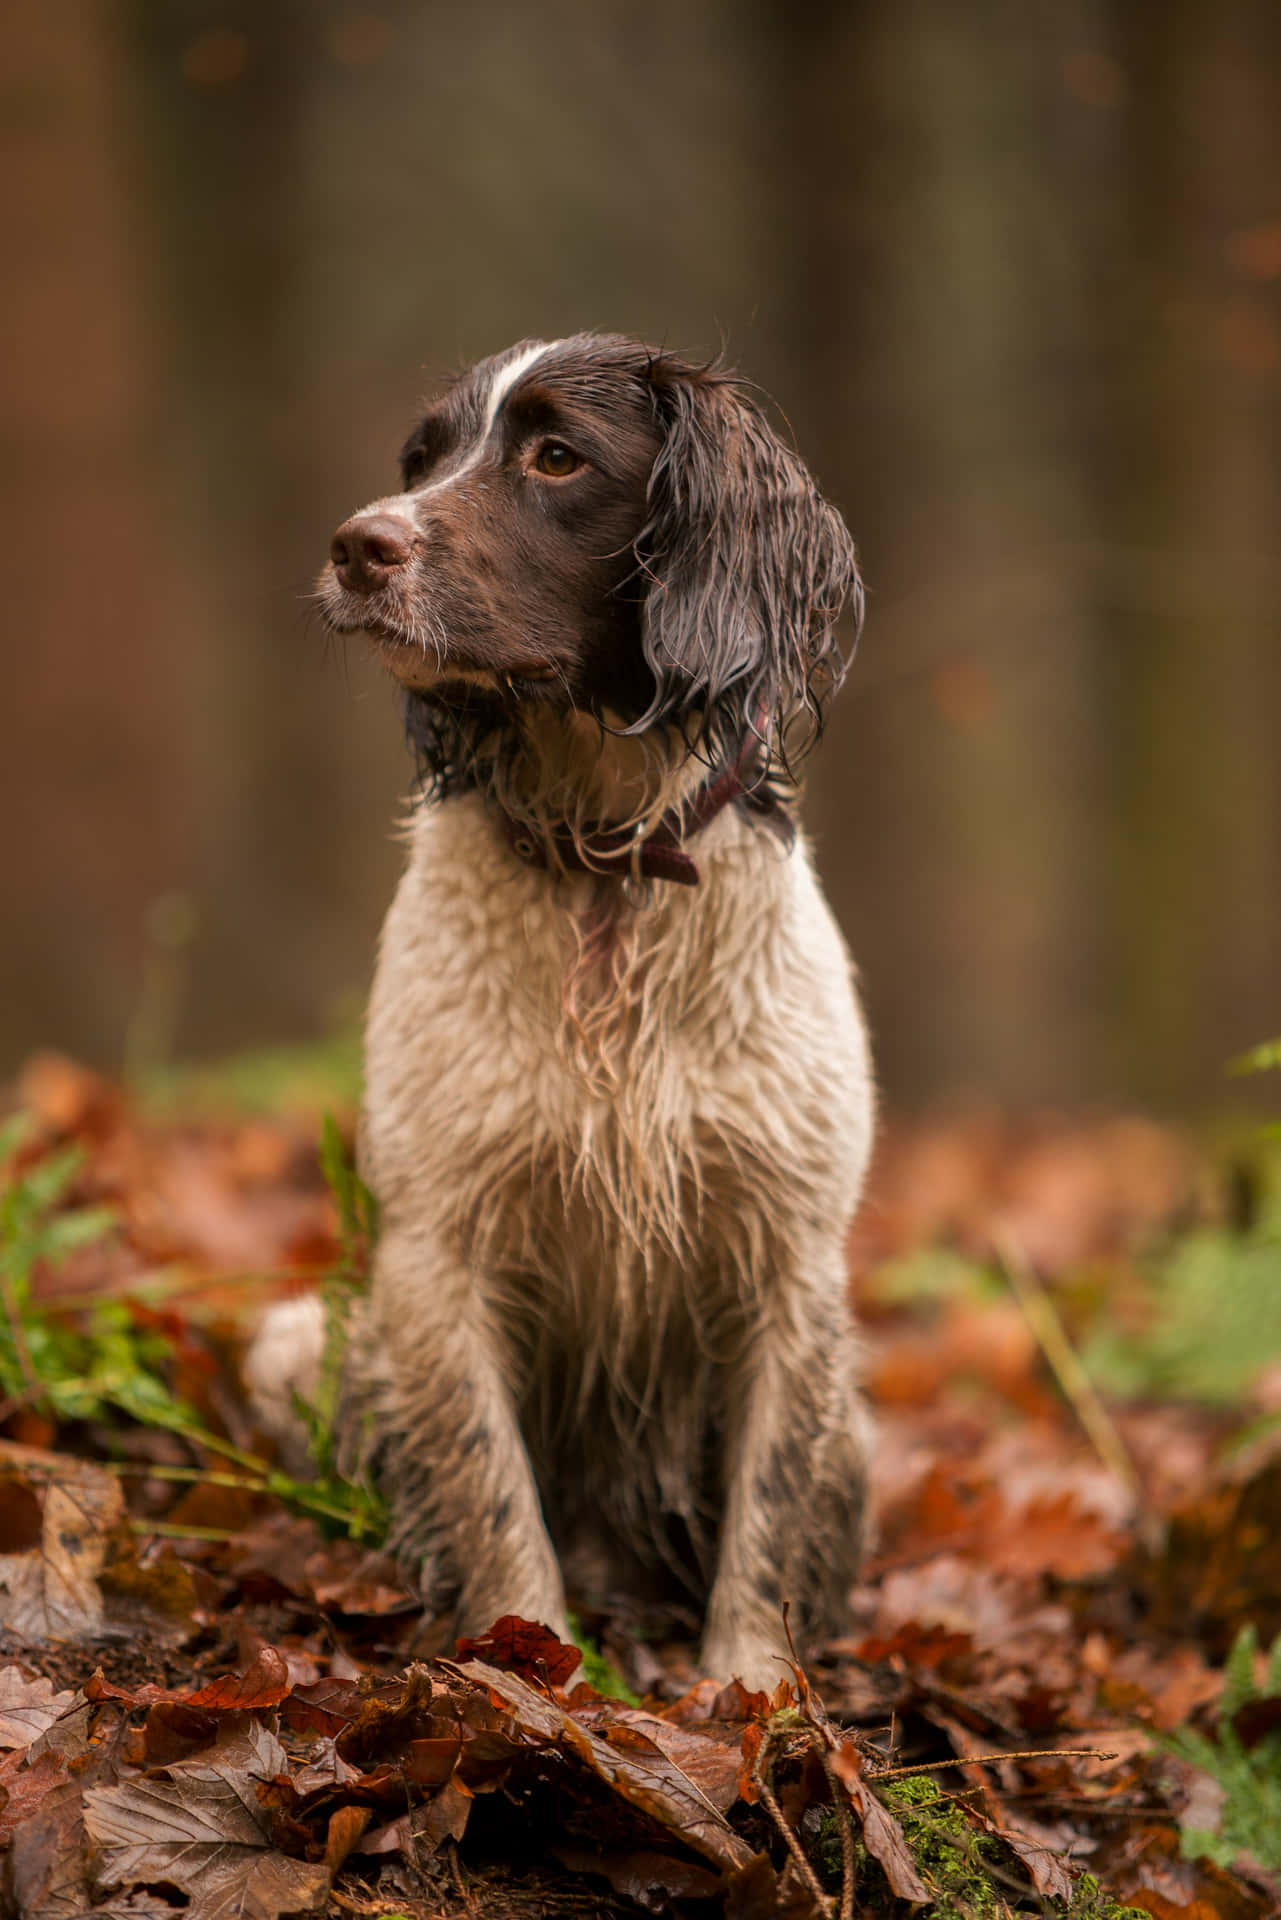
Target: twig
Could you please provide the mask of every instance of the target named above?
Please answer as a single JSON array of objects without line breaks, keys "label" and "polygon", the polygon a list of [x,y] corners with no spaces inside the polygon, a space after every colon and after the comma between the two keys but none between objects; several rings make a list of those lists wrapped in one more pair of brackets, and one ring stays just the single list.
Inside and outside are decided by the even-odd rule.
[{"label": "twig", "polygon": [[768,1734],[761,1744],[753,1763],[751,1777],[760,1797],[785,1844],[820,1913],[831,1919],[835,1905],[824,1892],[804,1851],[798,1838],[787,1821],[777,1800],[763,1776],[764,1763],[771,1743]]},{"label": "twig", "polygon": [[868,1771],[866,1776],[869,1781],[882,1781],[926,1774],[942,1769],[975,1765],[990,1765],[1008,1761],[1078,1757],[1110,1761],[1118,1757],[1116,1753],[1093,1749],[1055,1749],[1013,1751],[971,1756],[964,1756],[928,1763]]},{"label": "twig", "polygon": [[1101,1460],[1137,1499],[1141,1495],[1140,1479],[1124,1442],[1068,1336],[1058,1311],[1016,1236],[1007,1230],[995,1236],[998,1256],[1017,1299],[1055,1377]]},{"label": "twig", "polygon": [[[840,1908],[840,1920],[852,1920],[854,1909],[855,1879],[856,1867],[855,1839],[852,1816],[846,1805],[841,1809],[842,1815],[840,1827],[842,1847],[842,1888]],[[834,1804],[840,1805],[834,1793]]]},{"label": "twig", "polygon": [[339,1889],[331,1888],[328,1896],[329,1900],[349,1912],[359,1915],[379,1916],[386,1912],[386,1900],[357,1901]]},{"label": "twig", "polygon": [[854,1823],[847,1796],[842,1789],[831,1762],[830,1751],[825,1750],[822,1757],[832,1799],[833,1808],[839,1820],[842,1851],[842,1883],[840,1905],[840,1920],[853,1920],[856,1860]]},{"label": "twig", "polygon": [[448,1855],[451,1877],[468,1915],[474,1914],[476,1910],[472,1892],[464,1876],[459,1857],[457,1841],[451,1839]]}]

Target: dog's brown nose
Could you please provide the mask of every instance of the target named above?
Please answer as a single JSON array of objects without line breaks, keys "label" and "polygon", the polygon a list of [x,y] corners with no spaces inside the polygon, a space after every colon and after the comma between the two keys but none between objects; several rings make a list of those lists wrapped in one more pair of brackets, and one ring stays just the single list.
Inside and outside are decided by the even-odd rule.
[{"label": "dog's brown nose", "polygon": [[350,518],[338,528],[332,539],[330,552],[336,576],[343,587],[355,593],[370,593],[383,586],[391,573],[404,566],[411,558],[415,542],[415,531],[407,521],[390,514],[360,514]]}]

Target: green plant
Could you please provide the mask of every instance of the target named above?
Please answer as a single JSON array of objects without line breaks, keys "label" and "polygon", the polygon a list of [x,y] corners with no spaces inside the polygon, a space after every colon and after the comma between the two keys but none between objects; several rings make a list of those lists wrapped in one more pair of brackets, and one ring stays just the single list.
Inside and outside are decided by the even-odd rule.
[{"label": "green plant", "polygon": [[1236,1074],[1249,1074],[1281,1068],[1281,1036],[1249,1049],[1229,1062],[1229,1071]]},{"label": "green plant", "polygon": [[1007,1909],[990,1870],[998,1858],[997,1842],[971,1828],[958,1807],[946,1797],[933,1780],[922,1776],[887,1782],[880,1791],[885,1802],[899,1822],[914,1862],[935,1896],[930,1910],[934,1920],[992,1920]]},{"label": "green plant", "polygon": [[[932,1778],[922,1775],[883,1782],[877,1791],[899,1824],[916,1868],[932,1890],[929,1920],[999,1920],[1011,1914],[1010,1896],[1012,1883],[1004,1845],[996,1836],[976,1830],[959,1806]],[[1111,1901],[1093,1877],[1084,1874],[1074,1883],[1071,1899],[1046,1901],[1043,1910],[1066,1920],[1145,1920],[1140,1912]],[[835,1819],[829,1816],[819,1836],[820,1862],[830,1879],[839,1876],[840,1844]],[[881,1912],[873,1883],[863,1886],[867,1912]],[[859,1841],[860,1872],[870,1883],[866,1850]]]},{"label": "green plant", "polygon": [[633,1707],[638,1707],[641,1702],[608,1658],[585,1632],[577,1618],[571,1612],[569,1620],[572,1637],[582,1656],[582,1662],[579,1677],[584,1680],[597,1692],[608,1698],[620,1700]]},{"label": "green plant", "polygon": [[[41,1262],[56,1269],[73,1251],[106,1239],[118,1224],[114,1210],[107,1207],[69,1207],[64,1204],[82,1164],[82,1151],[73,1144],[10,1174],[0,1187],[0,1296],[4,1315],[0,1328],[0,1390],[6,1410],[43,1403],[60,1419],[92,1419],[112,1405],[143,1419],[168,1409],[170,1398],[154,1371],[163,1344],[134,1326],[121,1302],[104,1302],[92,1311],[86,1331],[63,1324],[39,1308],[33,1300],[34,1275]],[[30,1137],[30,1123],[20,1114],[0,1128],[0,1166],[12,1161]]]},{"label": "green plant", "polygon": [[[1088,1342],[1081,1357],[1093,1377],[1107,1390],[1119,1394],[1190,1398],[1228,1405],[1239,1401],[1262,1366],[1281,1357],[1281,1132],[1280,1124],[1253,1131],[1248,1143],[1236,1142],[1231,1169],[1249,1192],[1249,1224],[1243,1228],[1219,1225],[1197,1227],[1143,1263],[1149,1316],[1146,1326],[1122,1331],[1107,1324]],[[1233,1073],[1255,1073],[1281,1067],[1280,1039],[1265,1043],[1228,1064]]]},{"label": "green plant", "polygon": [[1187,1727],[1167,1737],[1167,1749],[1210,1776],[1225,1794],[1218,1831],[1184,1826],[1180,1842],[1185,1857],[1208,1856],[1217,1866],[1230,1867],[1241,1852],[1252,1855],[1264,1868],[1281,1869],[1281,1725],[1274,1725],[1248,1746],[1235,1724],[1242,1709],[1257,1703],[1281,1699],[1281,1635],[1273,1644],[1261,1687],[1254,1681],[1258,1640],[1253,1625],[1241,1629],[1228,1656],[1215,1739]]},{"label": "green plant", "polygon": [[[1251,1075],[1266,1071],[1281,1070],[1281,1037],[1257,1045],[1228,1062],[1228,1071],[1235,1075]],[[1262,1128],[1264,1136],[1276,1140],[1281,1140],[1281,1121],[1275,1121]]]},{"label": "green plant", "polygon": [[363,1480],[345,1480],[338,1467],[336,1431],[343,1363],[354,1302],[364,1285],[378,1230],[378,1203],[355,1169],[332,1114],[324,1114],[319,1152],[322,1170],[333,1197],[338,1218],[339,1256],[319,1288],[325,1323],[325,1339],[314,1399],[295,1398],[296,1410],[305,1427],[317,1477],[315,1485],[333,1502],[346,1502],[359,1517],[358,1538],[383,1539],[389,1526],[385,1505],[374,1488]]},{"label": "green plant", "polygon": [[134,1090],[150,1113],[162,1115],[204,1113],[219,1115],[277,1114],[283,1111],[319,1113],[336,1104],[341,1110],[354,1107],[359,1100],[362,1074],[361,1009],[345,1002],[336,1008],[331,1022],[316,1039],[298,1044],[259,1048],[211,1062],[146,1065],[134,1077]]},{"label": "green plant", "polygon": [[1147,1266],[1148,1325],[1137,1331],[1104,1325],[1086,1343],[1081,1357],[1092,1378],[1107,1392],[1124,1397],[1163,1396],[1230,1405],[1238,1402],[1261,1367],[1281,1354],[1281,1230],[1273,1217],[1276,1201],[1269,1199],[1255,1224],[1245,1233],[1222,1227],[1203,1227],[1185,1235]]},{"label": "green plant", "polygon": [[[165,1477],[195,1481],[211,1478],[277,1497],[290,1508],[361,1540],[378,1541],[386,1535],[386,1513],[372,1489],[343,1480],[334,1469],[332,1425],[340,1353],[338,1324],[322,1373],[323,1403],[309,1411],[309,1430],[318,1439],[317,1479],[301,1482],[207,1428],[194,1408],[172,1391],[164,1374],[170,1351],[162,1335],[138,1324],[126,1301],[107,1299],[71,1320],[33,1299],[35,1271],[42,1261],[55,1267],[74,1250],[100,1242],[114,1232],[118,1221],[112,1208],[65,1205],[83,1161],[82,1151],[72,1144],[20,1168],[10,1165],[31,1135],[30,1123],[21,1114],[0,1127],[0,1167],[11,1166],[0,1192],[0,1418],[22,1406],[45,1408],[58,1420],[102,1420],[117,1415],[177,1433],[196,1448],[228,1462],[237,1472],[212,1476],[205,1467],[152,1469]],[[349,1168],[338,1169],[342,1142],[331,1122],[323,1149],[341,1220],[341,1260],[328,1284],[349,1299],[358,1255],[353,1235],[373,1233],[372,1203]]]}]

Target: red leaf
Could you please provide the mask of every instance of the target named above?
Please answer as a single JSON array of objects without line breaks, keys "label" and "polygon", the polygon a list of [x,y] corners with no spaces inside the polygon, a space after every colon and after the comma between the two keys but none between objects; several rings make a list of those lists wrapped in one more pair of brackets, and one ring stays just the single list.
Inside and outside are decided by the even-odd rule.
[{"label": "red leaf", "polygon": [[329,1678],[294,1688],[283,1706],[282,1717],[285,1723],[296,1731],[316,1731],[328,1736],[335,1736],[359,1718],[367,1699],[351,1681]]},{"label": "red leaf", "polygon": [[563,1686],[583,1658],[578,1648],[564,1643],[544,1625],[527,1621],[514,1614],[500,1617],[485,1635],[459,1638],[456,1644],[458,1657],[463,1660],[477,1658],[501,1670],[514,1672],[526,1679],[546,1678],[552,1686]]},{"label": "red leaf", "polygon": [[738,1778],[738,1795],[746,1804],[755,1804],[759,1797],[759,1788],[754,1776],[755,1764],[765,1737],[765,1726],[758,1722],[749,1725],[744,1731],[742,1742],[743,1761]]},{"label": "red leaf", "polygon": [[29,1819],[48,1791],[65,1777],[67,1765],[66,1756],[60,1752],[45,1750],[31,1765],[24,1765],[25,1751],[16,1750],[0,1756],[0,1838],[0,1845],[8,1845],[21,1825]]},{"label": "red leaf", "polygon": [[151,1707],[143,1727],[144,1764],[151,1767],[162,1766],[187,1758],[216,1739],[219,1722],[215,1714],[199,1709],[192,1710],[182,1701],[159,1701]]},{"label": "red leaf", "polygon": [[289,1667],[284,1655],[271,1645],[265,1645],[249,1668],[242,1676],[227,1675],[183,1699],[186,1706],[214,1711],[255,1711],[279,1705],[290,1692]]},{"label": "red leaf", "polygon": [[85,1684],[85,1697],[96,1704],[114,1699],[131,1708],[164,1702],[212,1712],[255,1711],[279,1705],[290,1692],[289,1668],[285,1656],[272,1646],[264,1646],[244,1675],[225,1675],[194,1692],[157,1686],[147,1683],[131,1691],[108,1680],[99,1668]]}]

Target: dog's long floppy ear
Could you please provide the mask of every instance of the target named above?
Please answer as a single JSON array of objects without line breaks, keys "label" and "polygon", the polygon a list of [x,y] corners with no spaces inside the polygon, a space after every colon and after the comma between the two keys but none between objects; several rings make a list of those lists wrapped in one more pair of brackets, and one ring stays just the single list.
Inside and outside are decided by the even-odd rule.
[{"label": "dog's long floppy ear", "polygon": [[[793,764],[821,729],[825,705],[844,677],[846,663],[835,633],[846,602],[852,605],[856,635],[862,616],[862,591],[852,539],[839,514],[823,500],[801,460],[783,444],[735,378],[715,366],[700,367],[665,356],[653,358],[646,370],[663,439],[649,482],[648,517],[636,544],[647,592],[643,612],[643,647],[655,680],[654,700],[636,730],[663,720],[677,720],[700,751],[717,760],[735,761],[755,739],[764,743],[764,766]],[[791,726],[802,715],[809,726]]]}]

